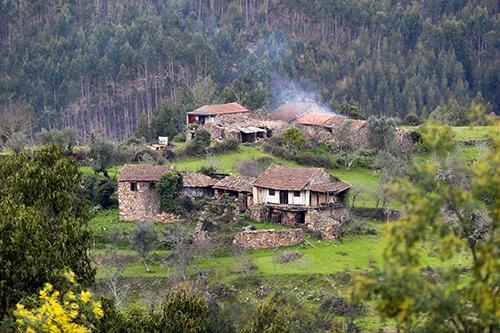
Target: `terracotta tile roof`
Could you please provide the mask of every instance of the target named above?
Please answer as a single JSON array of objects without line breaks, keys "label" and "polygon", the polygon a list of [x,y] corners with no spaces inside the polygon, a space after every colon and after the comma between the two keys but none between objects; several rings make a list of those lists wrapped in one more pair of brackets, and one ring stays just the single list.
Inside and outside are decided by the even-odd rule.
[{"label": "terracotta tile roof", "polygon": [[321,168],[292,168],[284,166],[275,165],[271,165],[268,169],[258,176],[254,183],[255,186],[279,190],[288,190],[299,191],[304,189],[311,180],[315,174],[322,170]]},{"label": "terracotta tile roof", "polygon": [[330,120],[335,117],[335,115],[330,113],[312,111],[306,113],[302,115],[297,118],[298,123],[302,124],[303,125],[308,125],[323,126]]},{"label": "terracotta tile roof", "polygon": [[306,189],[317,192],[332,192],[339,193],[347,190],[353,187],[349,184],[342,182],[331,182],[329,183],[324,183],[308,185]]},{"label": "terracotta tile roof", "polygon": [[345,123],[349,122],[354,130],[358,130],[362,128],[362,127],[366,125],[366,121],[364,120],[358,120],[349,118],[345,116],[340,115],[336,115],[330,119],[326,121],[324,125],[327,127],[334,128],[338,127],[344,124]]},{"label": "terracotta tile roof", "polygon": [[255,179],[251,177],[233,176],[227,176],[216,183],[213,187],[215,189],[227,190],[232,191],[241,192],[245,192],[252,193],[252,185]]},{"label": "terracotta tile roof", "polygon": [[121,173],[118,180],[119,182],[130,181],[157,181],[167,172],[172,170],[172,167],[167,165],[162,165],[138,164],[125,164]]},{"label": "terracotta tile roof", "polygon": [[233,102],[234,103],[205,105],[193,111],[186,113],[189,114],[213,114],[218,115],[227,114],[242,113],[249,112],[249,110],[237,103]]},{"label": "terracotta tile roof", "polygon": [[201,173],[195,172],[182,172],[183,180],[183,186],[186,187],[211,187],[217,183],[217,180],[206,175]]},{"label": "terracotta tile roof", "polygon": [[327,109],[321,106],[314,102],[287,102],[280,106],[269,114],[269,118],[273,120],[279,120],[287,122],[291,122],[295,120],[301,116],[307,113],[324,114],[331,114]]}]

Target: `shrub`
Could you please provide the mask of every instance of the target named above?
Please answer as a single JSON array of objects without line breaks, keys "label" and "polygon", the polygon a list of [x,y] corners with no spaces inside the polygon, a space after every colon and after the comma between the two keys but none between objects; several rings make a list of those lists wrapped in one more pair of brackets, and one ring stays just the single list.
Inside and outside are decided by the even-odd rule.
[{"label": "shrub", "polygon": [[288,129],[282,134],[282,138],[286,146],[290,149],[295,150],[295,151],[300,149],[304,146],[305,140],[305,139],[302,133],[298,128],[293,127]]},{"label": "shrub", "polygon": [[286,263],[298,260],[299,259],[303,258],[303,254],[302,254],[298,252],[286,252],[281,254],[273,260],[279,263]]},{"label": "shrub", "polygon": [[205,130],[200,130],[196,133],[195,137],[186,148],[185,154],[188,155],[193,156],[197,156],[201,155],[206,152],[205,151],[210,145],[210,133]]},{"label": "shrub", "polygon": [[185,213],[193,211],[196,206],[192,199],[188,196],[184,195],[178,195],[174,200],[174,205],[178,207],[181,214],[185,214]]},{"label": "shrub", "polygon": [[372,148],[383,149],[389,145],[393,141],[395,137],[395,132],[396,128],[393,120],[389,118],[383,117],[379,118],[372,116],[368,120],[366,125],[367,131],[368,141],[371,145]]},{"label": "shrub", "polygon": [[228,139],[230,140],[225,140],[208,149],[208,152],[215,154],[225,153],[226,152],[235,151],[239,149],[239,143],[238,141],[233,139]]},{"label": "shrub", "polygon": [[161,307],[161,312],[159,322],[160,330],[167,333],[184,332],[189,332],[194,333],[201,332],[205,332],[207,325],[207,319],[209,314],[207,304],[204,298],[197,293],[193,292],[193,287],[186,283],[183,283],[171,289]]},{"label": "shrub", "polygon": [[198,173],[199,172],[210,177],[214,176],[215,175],[217,171],[216,171],[215,167],[211,166],[202,166],[198,169]]},{"label": "shrub", "polygon": [[377,235],[377,230],[373,227],[367,224],[368,223],[364,220],[358,219],[354,219],[349,223],[345,223],[341,225],[341,232],[342,236],[351,235]]},{"label": "shrub", "polygon": [[351,302],[345,298],[341,297],[334,296],[329,298],[328,298],[321,304],[319,308],[321,312],[330,312],[338,316],[355,317],[364,316],[366,313],[366,308],[363,303]]},{"label": "shrub", "polygon": [[179,133],[175,135],[172,140],[174,142],[184,142],[186,141],[186,137],[185,133]]},{"label": "shrub", "polygon": [[403,120],[402,124],[409,126],[417,126],[421,124],[422,122],[420,118],[415,114],[410,113],[408,114],[407,114]]},{"label": "shrub", "polygon": [[106,178],[102,178],[97,184],[95,191],[95,202],[99,204],[102,208],[110,208],[116,206],[118,203],[116,199],[112,198],[112,195],[117,191],[117,185],[116,181]]},{"label": "shrub", "polygon": [[175,214],[179,214],[182,211],[178,205],[174,203],[174,198],[176,198],[182,190],[183,182],[182,175],[178,173],[173,171],[174,172],[169,172],[163,175],[156,185],[155,188],[160,198],[160,203],[162,211]]}]

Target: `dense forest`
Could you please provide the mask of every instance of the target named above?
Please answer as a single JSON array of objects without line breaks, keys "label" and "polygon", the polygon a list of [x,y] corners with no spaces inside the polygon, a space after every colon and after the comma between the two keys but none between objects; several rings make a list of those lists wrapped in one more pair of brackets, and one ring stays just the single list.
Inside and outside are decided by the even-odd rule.
[{"label": "dense forest", "polygon": [[341,103],[356,105],[364,116],[383,115],[403,117],[408,114],[427,115],[438,106],[452,102],[467,106],[479,92],[497,113],[500,109],[500,98],[498,93],[500,34],[499,3],[495,0],[406,1],[322,0],[177,0],[169,1],[147,0],[45,0],[25,1],[4,0],[0,2],[0,102],[3,112],[8,109],[21,113],[31,135],[42,129],[77,127],[83,140],[87,139],[92,131],[99,129],[117,140],[131,135],[140,123],[152,127],[166,105],[183,120],[182,112],[206,102],[238,101],[251,109],[266,112],[285,100],[306,97],[316,98],[334,109]]}]

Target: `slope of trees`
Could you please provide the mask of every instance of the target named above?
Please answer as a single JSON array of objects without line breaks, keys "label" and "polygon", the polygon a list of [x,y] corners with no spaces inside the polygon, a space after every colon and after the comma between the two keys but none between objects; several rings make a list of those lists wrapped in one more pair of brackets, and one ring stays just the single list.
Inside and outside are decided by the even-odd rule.
[{"label": "slope of trees", "polygon": [[[325,0],[303,1],[280,0],[208,1],[181,0],[168,2],[117,0],[64,2],[56,0],[19,1],[7,0],[0,3],[0,105],[23,105],[30,114],[30,134],[41,129],[77,127],[85,140],[96,127],[117,139],[133,134],[140,117],[150,125],[160,105],[189,97],[194,103],[238,101],[253,109],[270,109],[283,100],[305,95],[317,97],[334,107],[343,103],[357,105],[364,116],[377,115],[404,116],[408,114],[426,114],[452,99],[463,105],[479,92],[498,111],[500,104],[498,93],[498,50],[499,12],[498,3],[492,0],[416,1],[343,1]],[[180,114],[186,110],[178,106]]]}]

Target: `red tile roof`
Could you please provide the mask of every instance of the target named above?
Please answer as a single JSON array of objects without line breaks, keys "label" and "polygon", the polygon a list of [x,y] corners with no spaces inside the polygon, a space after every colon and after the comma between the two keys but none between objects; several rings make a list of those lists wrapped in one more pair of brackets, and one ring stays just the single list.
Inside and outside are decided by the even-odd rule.
[{"label": "red tile roof", "polygon": [[118,180],[119,182],[132,181],[157,181],[167,172],[172,170],[172,167],[167,165],[159,165],[159,166],[147,164],[125,164],[121,173]]},{"label": "red tile roof", "polygon": [[357,130],[361,129],[365,124],[366,126],[366,121],[364,120],[358,120],[349,118],[345,116],[340,115],[336,115],[330,119],[326,121],[324,125],[327,127],[334,128],[338,127],[344,124],[350,124],[352,129]]},{"label": "red tile roof", "polygon": [[237,103],[233,102],[234,103],[205,105],[195,110],[187,113],[190,114],[213,114],[218,115],[227,114],[242,113],[249,112],[249,110]]},{"label": "red tile roof", "polygon": [[342,182],[332,182],[330,183],[324,183],[308,185],[306,189],[317,192],[332,192],[339,193],[347,190],[353,187],[349,184]]},{"label": "red tile roof", "polygon": [[326,122],[330,120],[335,117],[335,115],[330,113],[320,112],[312,111],[314,112],[308,112],[302,115],[297,118],[298,123],[302,124],[303,125],[307,125],[324,126]]},{"label": "red tile roof", "polygon": [[280,106],[269,114],[269,118],[273,120],[279,120],[283,121],[290,122],[294,120],[299,116],[305,113],[310,109],[316,105],[316,103],[310,102],[287,102]]},{"label": "red tile roof", "polygon": [[252,193],[252,185],[255,179],[251,177],[235,176],[227,176],[216,183],[213,187],[215,189],[227,190],[232,191],[241,192],[245,192]]},{"label": "red tile roof", "polygon": [[315,175],[323,169],[319,168],[292,168],[284,166],[275,165],[271,165],[268,169],[258,176],[254,183],[255,186],[279,190],[290,190],[299,191],[303,190],[313,177]]},{"label": "red tile roof", "polygon": [[217,183],[217,180],[206,175],[201,173],[195,172],[182,172],[183,180],[183,186],[186,187],[211,187]]}]

